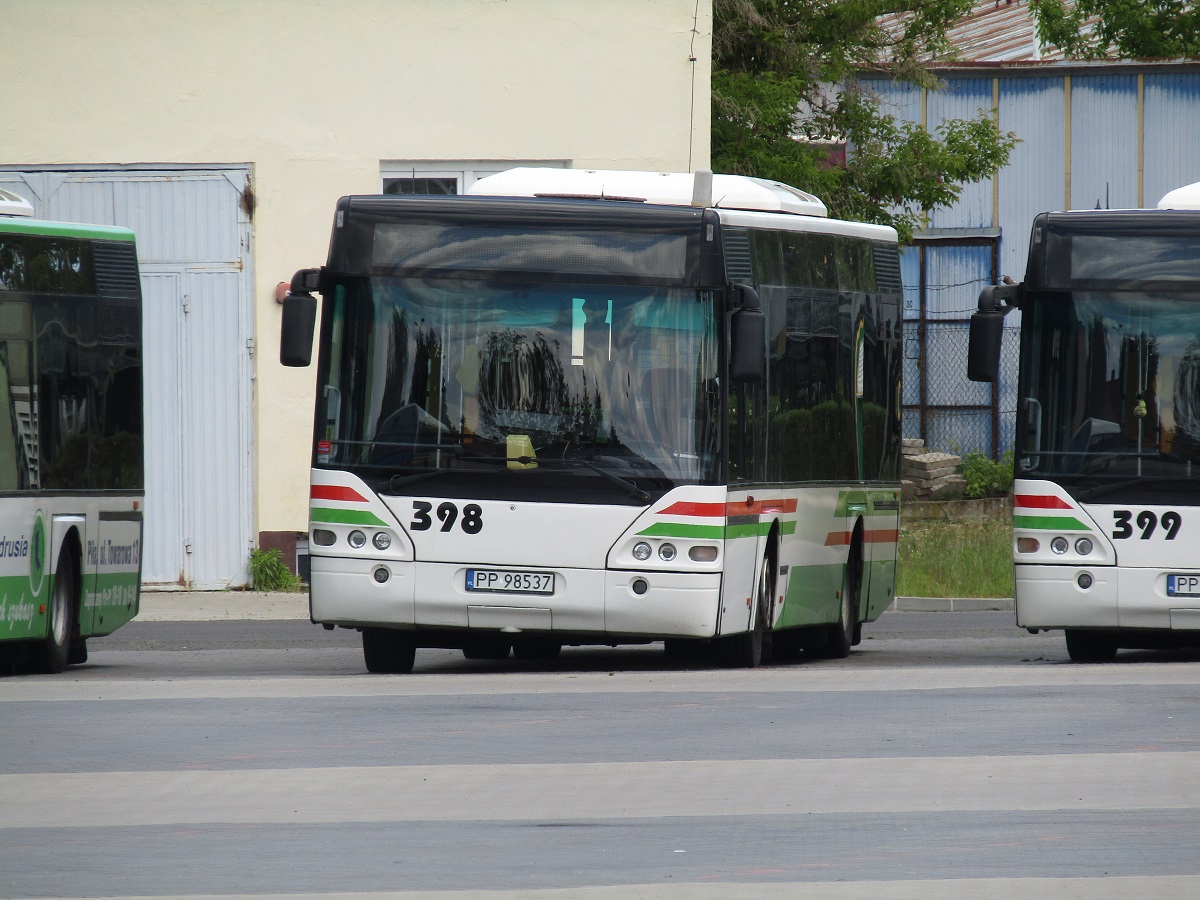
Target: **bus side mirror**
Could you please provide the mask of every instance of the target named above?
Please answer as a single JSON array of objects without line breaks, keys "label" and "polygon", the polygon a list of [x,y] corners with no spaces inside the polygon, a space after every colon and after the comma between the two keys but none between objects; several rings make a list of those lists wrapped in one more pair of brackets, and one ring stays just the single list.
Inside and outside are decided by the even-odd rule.
[{"label": "bus side mirror", "polygon": [[309,294],[289,294],[285,298],[283,304],[280,347],[280,361],[282,365],[292,367],[306,367],[310,365],[317,310],[317,299]]},{"label": "bus side mirror", "polygon": [[289,290],[283,301],[280,347],[280,361],[282,365],[292,367],[305,367],[310,366],[317,313],[317,300],[308,292],[319,289],[321,269],[301,269],[293,276]]},{"label": "bus side mirror", "polygon": [[999,377],[999,370],[1004,321],[1003,314],[996,312],[976,312],[971,317],[970,322],[967,371],[968,380],[975,382],[996,382]]},{"label": "bus side mirror", "polygon": [[744,308],[733,312],[731,319],[730,364],[730,377],[733,383],[761,383],[765,380],[766,358],[766,317],[760,309]]},{"label": "bus side mirror", "polygon": [[1005,315],[1018,306],[1022,295],[1023,286],[1015,283],[982,288],[978,302],[978,311],[971,316],[970,323],[967,372],[968,379],[977,382],[995,382],[999,380],[1000,358]]}]

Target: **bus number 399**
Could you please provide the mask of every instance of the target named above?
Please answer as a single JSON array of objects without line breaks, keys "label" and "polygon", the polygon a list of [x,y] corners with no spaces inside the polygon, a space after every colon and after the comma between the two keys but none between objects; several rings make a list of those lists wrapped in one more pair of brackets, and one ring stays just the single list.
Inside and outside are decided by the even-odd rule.
[{"label": "bus number 399", "polygon": [[[436,515],[440,523],[440,532],[451,532],[457,520],[463,532],[473,535],[479,533],[483,527],[481,507],[476,504],[468,504],[463,507],[461,517],[457,506],[449,502],[443,502],[436,508]],[[434,505],[425,501],[413,501],[414,514],[409,528],[414,531],[428,530],[434,525],[430,514]]]},{"label": "bus number 399", "polygon": [[1182,519],[1178,512],[1170,511],[1163,513],[1161,519],[1152,511],[1137,511],[1135,519],[1133,511],[1126,510],[1115,510],[1113,514],[1115,527],[1112,533],[1113,539],[1126,539],[1132,537],[1134,533],[1133,522],[1141,530],[1140,539],[1149,540],[1160,524],[1165,531],[1165,540],[1174,540],[1180,530]]}]

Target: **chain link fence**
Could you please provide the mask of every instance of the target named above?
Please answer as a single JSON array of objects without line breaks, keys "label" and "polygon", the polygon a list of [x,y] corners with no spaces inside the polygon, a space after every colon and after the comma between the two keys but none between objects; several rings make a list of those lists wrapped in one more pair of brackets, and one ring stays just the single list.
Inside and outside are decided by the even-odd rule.
[{"label": "chain link fence", "polygon": [[995,384],[970,382],[966,377],[969,321],[941,321],[935,322],[906,322],[905,335],[903,437],[921,439],[928,449],[961,455],[975,450],[995,460],[1013,448],[1016,408],[1016,387],[1019,346],[1019,328],[1006,327],[1001,352],[1000,381]]}]

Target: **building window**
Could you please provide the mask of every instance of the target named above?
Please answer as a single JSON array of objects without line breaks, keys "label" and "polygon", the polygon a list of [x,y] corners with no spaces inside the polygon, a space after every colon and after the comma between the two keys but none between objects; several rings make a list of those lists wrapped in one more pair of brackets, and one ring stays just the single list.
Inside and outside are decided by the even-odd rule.
[{"label": "building window", "polygon": [[468,160],[382,161],[381,166],[381,188],[384,194],[423,194],[450,195],[464,193],[468,187],[481,178],[515,167],[542,167],[569,168],[569,161],[559,160]]}]

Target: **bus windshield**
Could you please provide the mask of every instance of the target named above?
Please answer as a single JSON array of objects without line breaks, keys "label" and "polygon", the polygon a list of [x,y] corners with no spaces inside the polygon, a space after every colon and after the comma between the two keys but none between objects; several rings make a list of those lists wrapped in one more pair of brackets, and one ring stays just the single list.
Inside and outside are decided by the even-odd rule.
[{"label": "bus windshield", "polygon": [[380,492],[505,499],[643,504],[678,484],[715,483],[719,477],[719,410],[717,333],[712,294],[694,289],[580,283],[527,284],[479,279],[392,277],[336,277],[325,298],[314,465],[353,471]]},{"label": "bus windshield", "polygon": [[1025,306],[1018,425],[1019,473],[1053,478],[1080,500],[1107,503],[1170,501],[1175,504],[1200,501],[1200,496],[1184,497],[1183,483],[1200,473],[1200,299],[1191,293],[1135,291],[1077,291],[1073,293],[1034,294]]}]

